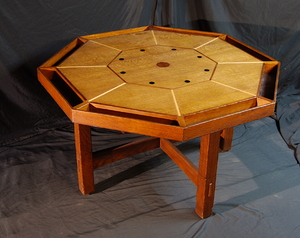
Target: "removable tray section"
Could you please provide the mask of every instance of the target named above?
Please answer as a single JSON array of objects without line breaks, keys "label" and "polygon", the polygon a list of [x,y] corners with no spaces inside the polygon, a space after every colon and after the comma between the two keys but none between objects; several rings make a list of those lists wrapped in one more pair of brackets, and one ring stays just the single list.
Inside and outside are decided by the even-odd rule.
[{"label": "removable tray section", "polygon": [[259,96],[272,100],[275,100],[277,89],[277,82],[276,78],[278,77],[279,67],[277,64],[270,69],[267,68],[269,67],[265,67],[265,71],[262,76],[259,94]]},{"label": "removable tray section", "polygon": [[88,111],[93,112],[109,115],[129,118],[142,120],[159,123],[169,125],[179,125],[177,121],[177,117],[175,116],[166,115],[162,114],[157,114],[146,112],[139,111],[135,110],[131,110],[124,108],[115,107],[101,104],[94,103],[90,103],[88,107]]},{"label": "removable tray section", "polygon": [[254,109],[261,106],[272,103],[271,101],[263,98],[259,98],[253,97],[253,98],[243,101],[212,109],[199,112],[188,115],[174,117],[167,115],[144,112],[135,110],[131,110],[124,108],[115,107],[94,103],[89,104],[86,108],[87,111],[116,116],[142,120],[164,124],[171,125],[183,126],[187,126],[211,120],[239,112],[241,111]]},{"label": "removable tray section", "polygon": [[201,111],[200,112],[188,115],[185,115],[184,118],[186,125],[190,125],[201,122],[210,120],[221,117],[238,112],[246,110],[257,107],[258,106],[258,102],[256,97],[247,100],[234,103],[219,107],[207,110]]},{"label": "removable tray section", "polygon": [[262,61],[270,61],[270,57],[263,54],[264,53],[259,52],[253,48],[237,40],[230,36],[226,35],[224,40],[230,44],[253,56],[258,59]]},{"label": "removable tray section", "polygon": [[55,69],[49,68],[51,69],[40,69],[41,71],[46,77],[53,85],[59,92],[65,100],[69,103],[71,107],[74,107],[80,104],[84,101],[72,88],[59,74]]}]

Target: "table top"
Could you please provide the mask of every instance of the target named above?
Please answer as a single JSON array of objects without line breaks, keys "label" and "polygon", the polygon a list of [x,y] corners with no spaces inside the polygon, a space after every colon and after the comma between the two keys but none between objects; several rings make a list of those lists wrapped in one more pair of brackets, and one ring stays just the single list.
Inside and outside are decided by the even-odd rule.
[{"label": "table top", "polygon": [[182,128],[213,120],[217,120],[240,112],[247,113],[263,108],[268,115],[274,109],[276,89],[279,70],[279,62],[248,46],[227,35],[222,34],[161,27],[150,26],[79,37],[50,59],[38,69],[40,81],[54,98],[72,120],[75,111],[81,111],[87,113],[98,113],[147,121],[177,126]]}]

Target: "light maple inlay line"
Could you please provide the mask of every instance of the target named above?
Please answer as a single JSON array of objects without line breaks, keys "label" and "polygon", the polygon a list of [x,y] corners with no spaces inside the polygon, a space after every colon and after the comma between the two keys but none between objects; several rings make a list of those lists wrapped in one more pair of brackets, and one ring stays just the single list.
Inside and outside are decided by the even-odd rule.
[{"label": "light maple inlay line", "polygon": [[236,90],[242,92],[246,94],[248,94],[252,96],[256,96],[256,94],[250,93],[246,91],[233,87],[216,81],[212,81],[210,82],[216,83],[223,86]]},{"label": "light maple inlay line", "polygon": [[94,43],[107,47],[115,50],[121,51],[123,50],[107,45],[96,41],[90,40],[91,41]]},{"label": "light maple inlay line", "polygon": [[101,94],[93,98],[88,100],[90,102],[108,93],[126,84],[127,83],[123,83],[119,85]]},{"label": "light maple inlay line", "polygon": [[172,95],[175,105],[178,116],[181,116],[180,110],[178,104],[173,90],[171,90]]},{"label": "light maple inlay line", "polygon": [[219,38],[214,38],[216,39],[213,39],[196,47],[194,49],[200,52],[201,53],[198,49],[199,48],[200,48],[218,39]]},{"label": "light maple inlay line", "polygon": [[249,61],[245,62],[247,61],[243,62],[233,62],[227,61],[229,62],[218,62],[218,64],[248,64],[252,63],[250,64],[255,63],[260,64],[263,62],[259,61]]},{"label": "light maple inlay line", "polygon": [[158,43],[155,35],[153,29],[151,32],[153,36],[155,43],[155,45],[158,45]]},{"label": "light maple inlay line", "polygon": [[108,66],[106,65],[91,65],[87,66],[60,66],[56,67],[59,69],[60,68],[97,68],[95,67],[102,68],[100,67],[104,68]]}]

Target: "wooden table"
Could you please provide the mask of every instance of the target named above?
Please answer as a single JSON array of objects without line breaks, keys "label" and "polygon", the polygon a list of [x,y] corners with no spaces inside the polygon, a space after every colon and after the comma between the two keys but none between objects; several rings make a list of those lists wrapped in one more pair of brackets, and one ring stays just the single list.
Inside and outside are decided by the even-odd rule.
[{"label": "wooden table", "polygon": [[[135,154],[159,147],[182,169],[197,187],[196,204],[196,212],[202,218],[209,217],[212,213],[214,198],[219,148],[224,151],[230,150],[234,126],[272,115],[274,111],[277,82],[279,71],[279,62],[225,34],[212,33],[153,26],[149,26],[79,37],[64,48],[38,68],[38,79],[74,124],[79,188],[83,194],[93,193],[94,189],[94,169]],[[93,152],[90,131],[91,126],[104,128],[145,135],[149,137],[109,150]],[[199,167],[194,164],[174,146],[173,141],[185,141],[201,136]]]}]

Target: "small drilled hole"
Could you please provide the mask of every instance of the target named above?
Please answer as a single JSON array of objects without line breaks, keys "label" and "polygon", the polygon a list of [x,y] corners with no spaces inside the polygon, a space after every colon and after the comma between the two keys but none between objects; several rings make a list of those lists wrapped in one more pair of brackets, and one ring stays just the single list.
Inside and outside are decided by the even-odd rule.
[{"label": "small drilled hole", "polygon": [[124,71],[119,72],[122,74],[126,74],[126,72]]},{"label": "small drilled hole", "polygon": [[150,80],[149,84],[155,84],[155,82],[151,81]]},{"label": "small drilled hole", "polygon": [[197,58],[202,58],[202,56],[197,56]]},{"label": "small drilled hole", "polygon": [[119,60],[124,60],[124,58],[119,58]]},{"label": "small drilled hole", "polygon": [[172,48],[173,52],[174,51],[178,50],[176,48]]},{"label": "small drilled hole", "polygon": [[207,72],[211,70],[208,69],[204,69],[204,71],[208,71]]},{"label": "small drilled hole", "polygon": [[142,50],[142,52],[146,50],[144,49],[140,49],[141,52]]},{"label": "small drilled hole", "polygon": [[190,83],[190,80],[186,80],[183,82],[187,83]]}]

